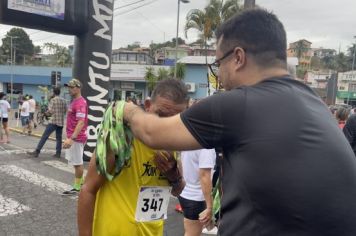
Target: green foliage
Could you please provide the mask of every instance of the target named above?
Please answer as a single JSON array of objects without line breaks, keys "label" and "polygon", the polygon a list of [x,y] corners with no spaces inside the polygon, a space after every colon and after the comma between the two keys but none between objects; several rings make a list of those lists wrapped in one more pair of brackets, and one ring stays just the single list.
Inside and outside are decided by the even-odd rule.
[{"label": "green foliage", "polygon": [[145,77],[144,77],[147,82],[147,86],[149,91],[149,94],[151,94],[158,80],[158,79],[154,72],[154,68],[152,67],[147,67],[146,70]]},{"label": "green foliage", "polygon": [[159,68],[157,75],[157,80],[160,81],[166,79],[168,79],[170,77],[169,72],[169,71],[163,68]]},{"label": "green foliage", "polygon": [[[153,56],[156,51],[156,50],[160,49],[164,47],[169,47],[174,48],[176,45],[176,38],[174,38],[170,41],[167,41],[163,43],[151,43],[150,46],[151,52],[151,56]],[[185,43],[185,42],[182,38],[178,37],[178,45],[186,44]]]},{"label": "green foliage", "polygon": [[176,64],[177,68],[177,71],[176,78],[180,80],[183,80],[185,77],[186,72],[186,68],[185,64],[179,63]]},{"label": "green foliage", "polygon": [[18,28],[14,27],[14,28],[7,32],[6,36],[2,39],[2,44],[1,49],[3,53],[3,54],[2,58],[7,57],[6,61],[11,58],[11,37],[13,37],[13,47],[16,51],[15,50],[16,56],[16,58],[14,58],[14,62],[19,62],[19,63],[23,61],[24,56],[33,56],[34,52],[34,46],[28,35],[22,28]]},{"label": "green foliage", "polygon": [[50,52],[54,57],[54,61],[52,62],[52,66],[59,66],[63,67],[68,66],[72,64],[72,57],[71,57],[69,49],[56,43],[45,43],[43,47],[45,49],[49,50]]}]

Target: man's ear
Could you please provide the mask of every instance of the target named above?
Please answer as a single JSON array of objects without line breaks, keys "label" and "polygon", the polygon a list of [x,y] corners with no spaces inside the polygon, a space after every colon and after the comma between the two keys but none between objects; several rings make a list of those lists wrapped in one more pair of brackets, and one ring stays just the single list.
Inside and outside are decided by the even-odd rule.
[{"label": "man's ear", "polygon": [[145,111],[148,112],[149,108],[150,110],[151,104],[151,100],[149,99],[145,99],[144,104]]},{"label": "man's ear", "polygon": [[247,61],[246,60],[246,55],[245,50],[239,47],[237,47],[236,49],[235,47],[234,56],[235,68],[238,69],[239,69],[245,66]]}]

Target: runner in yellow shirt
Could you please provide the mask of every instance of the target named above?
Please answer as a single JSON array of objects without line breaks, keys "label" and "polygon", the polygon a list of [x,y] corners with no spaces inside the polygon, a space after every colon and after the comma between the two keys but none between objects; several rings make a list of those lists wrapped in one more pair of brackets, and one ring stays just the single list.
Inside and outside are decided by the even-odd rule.
[{"label": "runner in yellow shirt", "polygon": [[[118,236],[122,235],[149,236],[158,236],[163,235],[163,220],[166,216],[169,199],[169,183],[165,175],[170,179],[170,171],[176,167],[176,162],[172,153],[166,152],[158,152],[148,147],[136,139],[134,139],[131,155],[131,162],[129,167],[123,169],[119,175],[111,181],[107,181],[104,176],[97,174],[96,169],[95,154],[89,165],[87,177],[79,195],[78,216],[78,227],[80,236],[92,235],[99,236]],[[153,92],[150,101],[145,102],[145,108],[147,112],[154,113],[160,116],[172,116],[184,110],[187,106],[187,92],[183,82],[176,80],[164,80],[159,82]],[[184,187],[184,181],[180,181],[173,186],[172,193],[179,194]],[[108,151],[108,162],[109,170],[114,168],[114,155]]]}]

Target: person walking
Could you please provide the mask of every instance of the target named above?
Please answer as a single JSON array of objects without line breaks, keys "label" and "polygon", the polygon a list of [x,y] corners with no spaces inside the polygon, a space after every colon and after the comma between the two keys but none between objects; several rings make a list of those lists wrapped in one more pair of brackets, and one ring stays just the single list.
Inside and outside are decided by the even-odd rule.
[{"label": "person walking", "polygon": [[8,119],[9,115],[8,115],[11,109],[11,107],[9,103],[5,98],[6,95],[2,92],[0,92],[0,108],[2,125],[5,132],[6,138],[6,142],[9,143],[10,143],[10,139],[8,123]]},{"label": "person walking", "polygon": [[83,182],[83,158],[84,146],[87,140],[87,134],[86,134],[88,119],[88,107],[87,102],[81,95],[81,91],[82,85],[80,81],[76,79],[72,79],[65,85],[68,89],[69,93],[72,98],[72,102],[69,106],[67,113],[66,132],[66,139],[63,144],[63,148],[66,149],[65,153],[65,157],[68,161],[68,165],[73,165],[75,172],[75,178],[72,190],[65,191],[61,194],[65,195],[69,195],[78,194],[80,190],[81,186]]},{"label": "person walking", "polygon": [[286,34],[283,25],[274,14],[260,8],[242,11],[223,23],[216,32],[217,42],[216,59],[213,64],[218,70],[218,78],[226,91],[209,97],[176,116],[163,118],[147,114],[134,104],[126,103],[124,110],[124,120],[129,124],[134,136],[152,148],[174,150],[184,150],[220,148],[223,152],[223,159],[221,165],[221,204],[218,234],[222,236],[239,235],[257,235],[262,236],[285,235],[356,235],[356,160],[353,151],[324,102],[306,85],[292,78],[287,71],[287,46]]},{"label": "person walking", "polygon": [[29,100],[29,96],[27,95],[25,96],[24,96],[20,114],[22,127],[23,128],[22,133],[24,135],[26,135],[26,128],[28,131],[28,135],[31,135],[31,130],[30,119],[29,121],[30,114],[29,109],[30,111],[30,105],[28,101]]},{"label": "person walking", "polygon": [[33,157],[38,157],[43,147],[50,135],[54,132],[56,132],[56,152],[53,157],[59,158],[61,157],[62,143],[62,135],[64,123],[64,117],[66,113],[67,109],[67,105],[65,100],[60,97],[60,88],[56,86],[53,91],[54,98],[50,102],[48,108],[48,113],[52,115],[48,125],[43,133],[41,138],[35,150],[31,152],[26,153]]},{"label": "person walking", "polygon": [[36,102],[32,95],[29,95],[29,102],[28,100],[30,108],[29,109],[29,114],[30,126],[34,128],[38,127],[37,126],[35,119],[36,103]]}]

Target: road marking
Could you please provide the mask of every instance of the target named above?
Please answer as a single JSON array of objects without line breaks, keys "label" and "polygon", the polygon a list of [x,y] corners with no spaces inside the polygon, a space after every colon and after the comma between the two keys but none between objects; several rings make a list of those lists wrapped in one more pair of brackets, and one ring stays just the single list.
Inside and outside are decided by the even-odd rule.
[{"label": "road marking", "polygon": [[41,187],[44,188],[49,191],[57,193],[61,193],[64,191],[72,189],[72,186],[69,185],[47,177],[43,176],[31,171],[18,167],[14,165],[0,165],[0,171],[5,173],[14,177],[16,177],[27,182]]},{"label": "road marking", "polygon": [[3,196],[0,194],[0,217],[19,214],[25,211],[29,211],[31,210],[30,207],[29,207],[18,202],[10,198],[7,198]]},{"label": "road marking", "polygon": [[[60,161],[54,160],[50,160],[52,161],[42,161],[43,164],[44,162],[44,164],[58,169],[63,171],[68,172],[72,174],[74,174],[74,170],[73,166],[71,166]],[[83,174],[85,178],[85,175],[86,177],[87,172],[85,169]]]},{"label": "road marking", "polygon": [[[14,149],[8,150],[3,147],[0,144],[0,155],[8,154],[9,155],[16,154],[14,155],[19,154],[26,154],[27,152],[31,152],[34,150],[32,149]],[[50,150],[50,149],[48,150],[44,149],[40,152],[43,154],[54,154],[55,152],[55,150]]]}]

